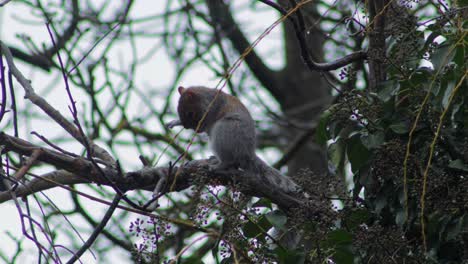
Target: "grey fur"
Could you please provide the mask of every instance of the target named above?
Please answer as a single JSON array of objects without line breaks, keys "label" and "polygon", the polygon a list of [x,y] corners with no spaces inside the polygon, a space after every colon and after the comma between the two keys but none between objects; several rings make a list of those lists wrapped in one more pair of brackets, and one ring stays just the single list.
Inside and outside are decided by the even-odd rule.
[{"label": "grey fur", "polygon": [[[190,98],[180,99],[178,109],[179,115],[181,122],[174,122],[169,123],[170,127],[181,124],[186,128],[195,129],[204,112],[208,112],[198,132],[207,132],[209,136],[211,148],[220,162],[216,169],[220,169],[239,168],[253,173],[263,182],[267,185],[276,186],[288,193],[295,193],[299,191],[298,186],[290,179],[268,165],[255,154],[256,139],[255,136],[255,124],[249,112],[241,102],[231,96],[217,90],[198,86],[187,88],[191,93]],[[188,115],[189,111],[194,114]],[[218,95],[215,100],[216,93]]]}]

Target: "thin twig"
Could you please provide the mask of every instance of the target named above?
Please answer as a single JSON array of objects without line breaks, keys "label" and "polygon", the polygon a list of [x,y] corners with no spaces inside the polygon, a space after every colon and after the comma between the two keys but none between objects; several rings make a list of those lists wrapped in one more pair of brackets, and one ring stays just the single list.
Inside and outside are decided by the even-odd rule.
[{"label": "thin twig", "polygon": [[39,157],[41,155],[42,151],[41,149],[35,149],[32,153],[32,155],[26,161],[22,167],[13,175],[13,178],[17,180],[18,181],[22,179],[29,170],[31,167]]},{"label": "thin twig", "polygon": [[[40,108],[50,117],[69,133],[72,136],[81,143],[84,144],[85,140],[82,136],[79,130],[44,99],[36,94],[29,80],[25,78],[15,65],[13,59],[11,52],[8,48],[4,43],[0,41],[0,47],[4,55],[8,65],[9,69],[12,74],[17,80],[21,85],[25,91],[25,97]],[[115,162],[111,155],[105,150],[101,148],[95,144],[93,144],[94,152],[95,155],[105,161],[111,163]]]},{"label": "thin twig", "polygon": [[[12,189],[8,181],[4,181],[5,186],[6,185],[7,189],[13,200],[20,216],[20,220],[22,229],[22,233],[37,246],[40,250],[40,252],[45,251],[50,258],[55,261],[58,261],[54,258],[54,254],[50,251],[44,246],[34,237],[33,237],[28,233],[24,219],[25,218],[29,219],[31,223],[32,222],[35,223],[41,230],[45,235],[46,233],[43,229],[41,225],[35,220],[29,216],[24,214],[20,205],[18,198],[15,193]],[[6,169],[7,173],[6,174],[7,178],[9,178],[9,160],[7,157],[6,162],[7,167]],[[50,242],[49,237],[46,235],[47,240]]]},{"label": "thin twig", "polygon": [[112,31],[119,26],[120,26],[120,24],[116,24],[95,42],[93,45],[83,56],[67,73],[69,75],[84,61],[99,43],[109,35]]},{"label": "thin twig", "polygon": [[[97,145],[93,144],[87,137],[80,123],[78,116],[78,112],[75,101],[71,93],[67,73],[64,67],[63,61],[60,54],[57,51],[57,55],[64,80],[66,91],[70,101],[71,105],[70,110],[74,119],[74,123],[80,136],[81,142],[86,149],[87,155],[88,160],[93,164],[96,169],[102,176],[108,180],[111,186],[117,193],[121,195],[121,198],[132,206],[136,208],[143,209],[138,205],[125,196],[124,192],[110,179],[107,176],[102,169],[97,163],[93,157],[96,153],[95,152]],[[108,153],[105,149],[104,151],[107,155],[104,160],[112,163],[106,165],[114,167],[119,165]],[[52,42],[54,46],[56,45],[51,29],[48,23],[46,25]]]},{"label": "thin twig", "polygon": [[291,160],[297,152],[305,143],[309,138],[315,134],[315,127],[306,131],[305,131],[294,140],[294,141],[288,148],[285,152],[281,159],[276,162],[273,166],[274,168],[278,169],[285,165],[289,160]]},{"label": "thin twig", "polygon": [[61,148],[55,144],[51,142],[45,137],[34,131],[32,131],[31,134],[36,136],[43,141],[48,145],[53,148],[67,155],[74,157],[78,157],[80,156],[71,152],[69,152]]},{"label": "thin twig", "polygon": [[5,0],[0,3],[0,7],[2,7],[9,3],[10,2],[12,1],[10,0]]},{"label": "thin twig", "polygon": [[14,136],[17,137],[19,136],[18,127],[17,111],[16,104],[15,94],[14,90],[12,74],[10,69],[9,68],[8,75],[8,83],[10,91],[11,99],[11,109],[13,113],[13,122]]},{"label": "thin twig", "polygon": [[0,122],[1,122],[4,116],[6,108],[6,103],[7,95],[6,91],[5,72],[5,68],[3,64],[3,58],[1,50],[0,51],[0,82],[2,94],[0,109]]},{"label": "thin twig", "polygon": [[96,227],[91,235],[88,239],[83,245],[72,257],[67,263],[67,264],[71,264],[77,261],[84,253],[94,242],[102,231],[112,216],[120,201],[122,197],[122,194],[117,193],[114,198],[111,204],[106,213],[101,221]]}]

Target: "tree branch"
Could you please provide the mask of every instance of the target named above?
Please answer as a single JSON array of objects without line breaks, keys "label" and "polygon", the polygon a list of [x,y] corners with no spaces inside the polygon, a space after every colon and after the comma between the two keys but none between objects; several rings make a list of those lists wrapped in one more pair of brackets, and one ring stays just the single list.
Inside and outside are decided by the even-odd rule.
[{"label": "tree branch", "polygon": [[385,54],[386,48],[384,27],[385,29],[385,21],[386,9],[390,3],[385,0],[378,0],[374,1],[369,1],[368,4],[370,24],[369,26],[370,30],[369,35],[369,91],[375,91],[378,84],[386,79],[385,67],[384,63],[386,55]]},{"label": "tree branch", "polygon": [[51,59],[46,57],[46,56],[39,54],[29,54],[15,47],[9,46],[8,48],[10,49],[13,56],[14,57],[22,61],[42,69],[45,71],[50,72],[51,68],[53,65]]},{"label": "tree branch", "polygon": [[[71,12],[72,16],[70,23],[61,36],[57,34],[56,38],[57,40],[57,44],[55,47],[54,45],[49,48],[38,54],[29,54],[17,48],[13,47],[8,47],[11,51],[12,56],[27,63],[38,67],[48,72],[50,72],[51,67],[55,66],[52,60],[52,58],[59,50],[63,49],[68,41],[72,38],[76,31],[78,26],[79,20],[79,6],[77,0],[72,0],[72,8]],[[45,11],[43,12],[47,18],[48,22],[51,22]],[[43,9],[41,5],[39,7]]]},{"label": "tree branch", "polygon": [[[301,56],[305,64],[306,64],[310,71],[326,71],[335,70],[352,63],[353,62],[365,59],[367,58],[367,53],[363,51],[358,51],[345,56],[336,60],[332,62],[324,63],[319,63],[312,60],[312,56],[305,37],[305,26],[302,14],[300,8],[311,1],[302,1],[298,4],[294,1],[290,1],[293,5],[291,10],[287,11],[280,6],[270,1],[262,0],[258,0],[265,4],[270,6],[279,11],[283,16],[287,16],[288,20],[292,23],[300,48],[301,52]],[[294,12],[297,13],[297,22],[290,14]]]},{"label": "tree branch", "polygon": [[[207,0],[206,3],[208,7],[210,15],[213,21],[213,27],[219,26],[221,30],[231,42],[234,47],[239,54],[243,53],[250,47],[250,43],[239,28],[232,15],[227,4],[222,1],[216,0]],[[251,51],[248,56],[245,57],[245,61],[250,70],[251,70],[262,85],[269,90],[272,95],[276,98],[281,98],[283,95],[282,90],[278,86],[277,75],[263,63],[262,59],[253,51]]]},{"label": "tree branch", "polygon": [[[62,184],[66,185],[93,182],[108,186],[117,186],[124,191],[139,189],[152,191],[162,175],[168,176],[168,183],[176,180],[173,191],[181,191],[199,183],[214,185],[233,186],[246,195],[268,198],[286,212],[296,208],[308,206],[302,194],[292,195],[284,192],[277,186],[265,180],[270,175],[257,175],[247,172],[235,170],[221,172],[210,169],[214,160],[198,160],[192,161],[179,168],[175,167],[172,171],[179,171],[177,177],[172,173],[168,175],[170,170],[166,167],[144,168],[140,170],[125,173],[124,177],[119,177],[118,169],[110,168],[102,168],[100,172],[89,160],[81,157],[71,157],[51,149],[41,148],[21,139],[0,132],[0,145],[5,147],[6,151],[12,151],[22,155],[31,156],[37,148],[42,150],[41,155],[36,158],[38,160],[57,167],[65,171],[56,171],[37,178],[18,186],[14,193],[18,196],[24,196],[56,187]],[[12,198],[10,192],[0,192],[0,203],[6,202]],[[160,192],[165,193],[170,192],[170,186],[166,186]],[[315,211],[310,213],[315,216]]]},{"label": "tree branch", "polygon": [[102,231],[108,222],[111,218],[120,201],[122,197],[121,194],[117,193],[114,198],[111,205],[107,210],[103,218],[86,242],[83,245],[70,259],[67,263],[67,264],[71,264],[76,262],[84,253],[94,242]]},{"label": "tree branch", "polygon": [[36,94],[29,80],[24,77],[22,73],[18,70],[13,61],[13,58],[11,53],[7,46],[2,42],[0,40],[0,49],[4,55],[8,65],[9,70],[21,85],[25,91],[25,97],[40,108],[56,122],[62,127],[72,136],[81,143],[86,146],[88,143],[91,147],[94,155],[109,163],[110,165],[114,165],[115,161],[108,152],[94,143],[90,142],[88,138],[82,135],[79,130],[58,111],[52,106],[43,98]]}]

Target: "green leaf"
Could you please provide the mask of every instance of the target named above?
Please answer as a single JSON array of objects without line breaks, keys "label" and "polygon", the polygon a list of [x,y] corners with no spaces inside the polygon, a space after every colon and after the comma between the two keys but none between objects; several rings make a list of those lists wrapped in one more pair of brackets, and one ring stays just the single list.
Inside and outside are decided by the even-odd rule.
[{"label": "green leaf", "polygon": [[445,90],[444,95],[442,99],[442,105],[444,109],[448,107],[450,95],[452,94],[452,92],[456,85],[454,81],[451,81],[447,83],[447,86]]},{"label": "green leaf", "polygon": [[468,0],[459,0],[458,3],[459,7],[462,8],[468,6]]},{"label": "green leaf", "polygon": [[353,264],[354,262],[354,256],[350,250],[346,247],[340,247],[335,249],[335,253],[333,255],[333,259],[334,263],[341,264]]},{"label": "green leaf", "polygon": [[330,144],[328,151],[330,159],[330,160],[340,171],[342,167],[343,167],[345,154],[345,147],[343,143],[343,140],[340,139],[334,143]]},{"label": "green leaf", "polygon": [[346,150],[348,159],[351,164],[351,168],[353,173],[355,173],[360,168],[367,163],[370,153],[368,149],[362,144],[360,137],[357,133],[351,137],[348,141],[347,148]]},{"label": "green leaf", "polygon": [[352,238],[351,234],[347,231],[343,229],[332,230],[328,235],[328,238],[329,242],[332,242],[332,245],[341,245],[348,244],[352,242]]},{"label": "green leaf", "polygon": [[395,221],[397,225],[401,226],[405,223],[406,219],[406,213],[404,209],[402,208],[403,209],[399,209],[396,214]]},{"label": "green leaf", "polygon": [[454,50],[452,46],[447,44],[443,44],[432,54],[431,61],[432,63],[436,72],[438,72],[446,65],[450,62],[451,62],[455,54]]},{"label": "green leaf", "polygon": [[398,134],[405,134],[409,132],[409,127],[405,122],[401,121],[394,123],[389,126],[390,129],[394,132]]},{"label": "green leaf", "polygon": [[463,224],[465,216],[462,216],[456,220],[454,224],[448,226],[447,229],[447,240],[451,240],[456,238],[457,236],[461,234],[463,226]]},{"label": "green leaf", "polygon": [[266,217],[271,224],[276,228],[281,230],[285,230],[285,225],[287,221],[287,217],[282,211],[278,210],[275,210],[266,214]]},{"label": "green leaf", "polygon": [[375,210],[377,214],[380,214],[381,210],[387,205],[387,199],[385,195],[382,194],[378,196],[375,202]]},{"label": "green leaf", "polygon": [[380,131],[378,131],[378,132],[364,136],[364,134],[361,138],[361,140],[364,146],[369,150],[374,149],[378,147],[382,144],[384,143],[385,137],[384,133]]},{"label": "green leaf", "polygon": [[270,209],[272,208],[272,204],[270,200],[266,198],[260,198],[259,200],[252,205],[252,207],[261,207],[270,208]]},{"label": "green leaf", "polygon": [[[425,88],[426,91],[430,85],[432,79],[433,71],[431,68],[427,67],[419,67],[417,70],[412,73],[409,80],[401,83],[402,89],[419,89],[420,85]],[[434,86],[432,89],[434,93]]]},{"label": "green leaf", "polygon": [[259,221],[255,222],[250,221],[245,224],[242,230],[243,230],[244,235],[249,238],[258,238],[259,236],[263,236],[263,233],[266,232],[272,227],[270,223],[265,216],[261,216],[258,220]]},{"label": "green leaf", "polygon": [[[465,58],[465,54],[466,50],[465,45],[458,45],[458,47],[456,49],[455,55],[453,59],[456,64],[460,67],[463,68],[466,62]],[[467,1],[468,3],[468,0]]]},{"label": "green leaf", "polygon": [[320,144],[325,145],[328,140],[330,139],[329,134],[327,130],[327,126],[331,116],[331,111],[329,110],[325,110],[322,114],[320,118],[319,122],[316,128],[315,135],[316,142]]},{"label": "green leaf", "polygon": [[464,164],[462,160],[458,159],[454,160],[452,160],[448,165],[449,169],[450,168],[456,169],[468,172],[468,165]]},{"label": "green leaf", "polygon": [[399,88],[399,83],[395,80],[388,80],[390,81],[385,81],[380,83],[377,87],[377,92],[378,90],[377,96],[382,102],[386,102],[389,100],[398,92]]},{"label": "green leaf", "polygon": [[369,212],[365,209],[354,209],[344,220],[345,222],[347,227],[351,229],[354,229],[358,227],[362,224],[366,223],[369,218]]},{"label": "green leaf", "polygon": [[347,231],[343,229],[338,229],[330,232],[328,235],[326,246],[327,246],[334,250],[332,257],[334,263],[345,264],[353,264],[354,257],[350,250],[350,247],[352,243],[352,235]]},{"label": "green leaf", "polygon": [[305,253],[301,250],[290,250],[283,248],[279,247],[275,249],[275,251],[279,259],[279,263],[284,264],[303,264],[305,261]]}]

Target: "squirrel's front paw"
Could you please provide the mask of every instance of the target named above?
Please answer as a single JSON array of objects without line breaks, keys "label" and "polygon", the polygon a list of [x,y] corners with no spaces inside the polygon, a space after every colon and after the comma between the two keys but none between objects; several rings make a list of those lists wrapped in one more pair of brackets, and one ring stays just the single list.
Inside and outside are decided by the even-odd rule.
[{"label": "squirrel's front paw", "polygon": [[221,161],[214,156],[210,156],[210,158],[208,160],[209,171],[213,171],[217,170],[218,166],[219,167],[221,163]]},{"label": "squirrel's front paw", "polygon": [[171,129],[177,126],[183,125],[182,124],[180,120],[175,120],[168,122],[166,125],[167,128]]},{"label": "squirrel's front paw", "polygon": [[210,157],[210,170],[213,171],[223,171],[236,170],[238,169],[238,165],[237,167],[236,164],[222,162],[220,161],[215,157]]}]

